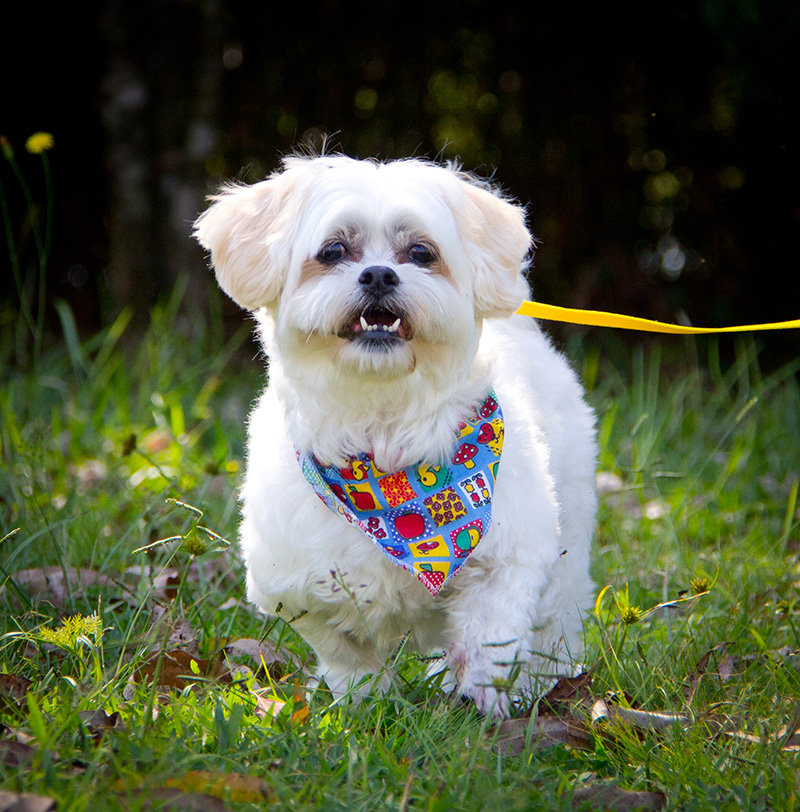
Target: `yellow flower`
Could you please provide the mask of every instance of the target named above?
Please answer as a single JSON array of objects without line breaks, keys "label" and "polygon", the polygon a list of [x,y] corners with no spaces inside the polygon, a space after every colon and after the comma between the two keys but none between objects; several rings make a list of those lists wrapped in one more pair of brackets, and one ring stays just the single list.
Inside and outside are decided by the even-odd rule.
[{"label": "yellow flower", "polygon": [[40,154],[50,149],[54,146],[54,138],[52,134],[44,132],[37,132],[30,136],[27,140],[25,145],[28,152],[35,154]]},{"label": "yellow flower", "polygon": [[623,622],[627,625],[631,625],[639,621],[642,615],[641,609],[636,606],[630,605],[620,610],[620,614]]}]

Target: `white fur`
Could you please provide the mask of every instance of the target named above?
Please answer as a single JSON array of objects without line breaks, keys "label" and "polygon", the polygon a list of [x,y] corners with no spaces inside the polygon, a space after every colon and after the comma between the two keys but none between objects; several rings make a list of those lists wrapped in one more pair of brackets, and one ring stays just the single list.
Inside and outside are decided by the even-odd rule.
[{"label": "white fur", "polygon": [[[474,700],[480,711],[502,716],[509,711],[508,676],[519,672],[515,689],[538,693],[553,677],[567,673],[580,651],[582,612],[589,607],[593,588],[588,573],[595,510],[593,418],[574,375],[531,318],[511,315],[528,292],[522,273],[532,243],[522,209],[458,170],[414,160],[382,163],[327,157],[286,159],[283,170],[257,185],[227,187],[196,223],[196,236],[210,252],[220,286],[245,308],[254,310],[269,359],[269,384],[250,417],[247,472],[242,491],[241,549],[247,566],[247,596],[265,611],[288,619],[316,650],[319,672],[335,694],[387,687],[391,676],[385,664],[408,631],[410,644],[422,652],[444,651],[448,685]],[[439,462],[451,447],[459,424],[494,386],[505,417],[505,442],[493,500],[493,526],[456,576],[434,598],[409,572],[393,564],[370,539],[325,508],[301,473],[294,449],[311,450],[322,463],[336,463],[355,453],[371,451],[380,470],[396,470],[419,461]],[[400,280],[393,297],[413,334],[378,350],[339,334],[361,304],[359,274],[372,265],[391,268]],[[332,238],[348,245],[347,257],[314,273],[302,270]],[[440,264],[420,267],[404,252],[419,241],[434,248]]]}]

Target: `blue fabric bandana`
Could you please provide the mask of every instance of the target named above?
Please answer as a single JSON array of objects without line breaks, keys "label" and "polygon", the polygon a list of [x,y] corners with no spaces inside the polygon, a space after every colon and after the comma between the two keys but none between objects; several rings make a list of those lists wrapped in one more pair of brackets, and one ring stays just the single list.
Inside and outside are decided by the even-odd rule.
[{"label": "blue fabric bandana", "polygon": [[384,554],[414,574],[434,596],[460,568],[490,527],[492,519],[492,497],[503,445],[504,427],[502,412],[494,392],[490,394],[460,428],[454,443],[452,456],[448,464],[419,463],[389,474],[378,470],[369,454],[361,454],[348,460],[347,467],[322,466],[311,454],[298,452],[298,459],[305,477],[328,508],[370,537]]}]

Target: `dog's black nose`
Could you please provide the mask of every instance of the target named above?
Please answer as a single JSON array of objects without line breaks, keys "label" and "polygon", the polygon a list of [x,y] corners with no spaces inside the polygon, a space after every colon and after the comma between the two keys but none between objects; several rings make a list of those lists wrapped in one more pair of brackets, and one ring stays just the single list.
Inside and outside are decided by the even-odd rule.
[{"label": "dog's black nose", "polygon": [[375,296],[379,296],[390,292],[399,285],[400,280],[397,274],[393,269],[386,266],[370,266],[362,271],[359,277],[358,281],[364,290]]}]

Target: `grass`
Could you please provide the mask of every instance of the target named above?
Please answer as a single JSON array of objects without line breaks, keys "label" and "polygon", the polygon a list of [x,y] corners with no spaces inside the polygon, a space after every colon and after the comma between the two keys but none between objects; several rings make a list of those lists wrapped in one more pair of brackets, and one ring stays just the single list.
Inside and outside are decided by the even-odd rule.
[{"label": "grass", "polygon": [[[678,364],[654,351],[632,352],[622,364],[590,344],[570,346],[598,413],[604,484],[592,570],[603,595],[587,624],[587,667],[594,666],[591,685],[558,711],[585,731],[583,744],[539,746],[523,713],[518,756],[497,747],[502,730],[467,707],[442,698],[412,654],[401,653],[401,680],[391,695],[350,709],[334,705],[322,689],[307,699],[301,691],[311,654],[291,629],[255,614],[244,602],[241,567],[224,539],[235,540],[245,418],[263,376],[242,332],[225,341],[218,310],[182,318],[180,292],[154,312],[148,332],[130,336],[126,313],[100,335],[81,342],[65,305],[59,311],[65,340],[42,345],[37,365],[22,371],[0,366],[0,782],[1,789],[56,798],[59,810],[162,808],[147,797],[196,792],[209,810],[213,794],[229,809],[455,810],[578,809],[582,789],[599,785],[659,793],[663,809],[794,809],[797,790],[796,710],[800,699],[797,482],[800,477],[800,394],[795,367],[763,375],[753,345],[740,340],[734,363],[723,369],[709,340],[664,339],[663,346],[683,354]],[[673,714],[673,721],[660,730],[589,716],[603,697],[611,708]],[[242,638],[272,643],[238,672],[219,655],[227,645]],[[0,358],[13,352],[0,341]]]}]

